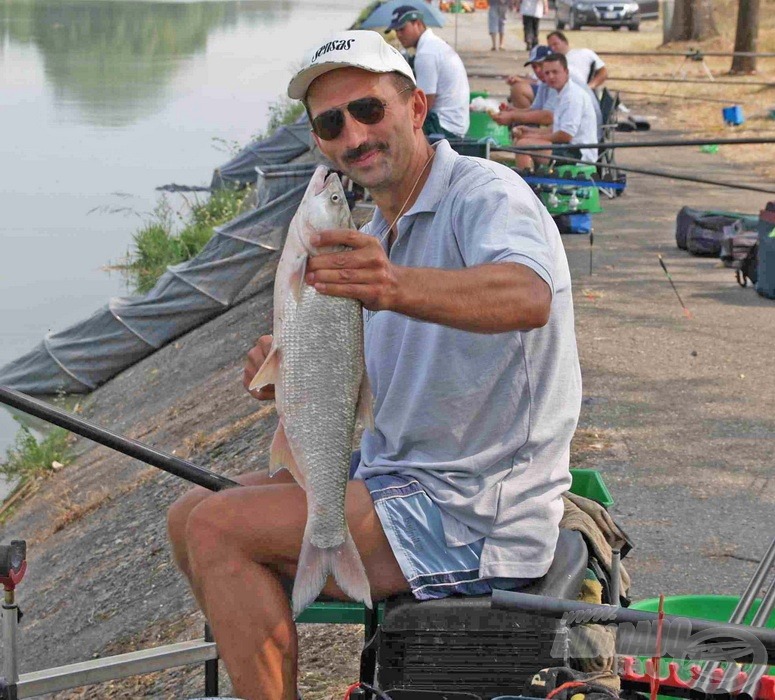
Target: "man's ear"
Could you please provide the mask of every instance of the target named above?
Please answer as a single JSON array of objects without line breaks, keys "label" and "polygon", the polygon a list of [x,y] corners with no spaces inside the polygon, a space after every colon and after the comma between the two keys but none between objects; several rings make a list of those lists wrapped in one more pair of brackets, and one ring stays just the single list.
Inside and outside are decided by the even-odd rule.
[{"label": "man's ear", "polygon": [[421,89],[417,88],[412,95],[412,122],[414,127],[421,129],[422,127],[428,112],[428,106],[426,94]]}]

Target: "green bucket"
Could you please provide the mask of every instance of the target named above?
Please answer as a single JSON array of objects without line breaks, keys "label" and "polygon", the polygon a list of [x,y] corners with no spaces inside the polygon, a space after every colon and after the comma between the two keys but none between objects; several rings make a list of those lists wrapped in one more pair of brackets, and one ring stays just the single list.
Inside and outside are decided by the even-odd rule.
[{"label": "green bucket", "polygon": [[470,112],[470,125],[467,134],[467,138],[476,139],[492,138],[499,145],[511,145],[510,131],[508,127],[494,122],[488,114],[484,112]]},{"label": "green bucket", "polygon": [[[702,619],[727,623],[739,601],[737,596],[715,595],[686,595],[680,596],[664,597],[664,614],[681,617]],[[633,602],[630,609],[651,612],[658,612],[659,601],[657,597]],[[679,664],[679,676],[686,680],[691,679],[690,670],[691,665],[699,665],[703,662],[696,660],[676,660]],[[762,601],[756,599],[743,623],[749,626]],[[665,678],[668,672],[668,665],[671,659],[663,659],[660,663],[660,677]],[[775,610],[767,621],[766,627],[775,629]],[[775,674],[775,667],[770,667],[765,673],[770,674]],[[669,700],[668,696],[658,696],[665,700]],[[641,657],[641,662],[645,662],[645,658]]]}]

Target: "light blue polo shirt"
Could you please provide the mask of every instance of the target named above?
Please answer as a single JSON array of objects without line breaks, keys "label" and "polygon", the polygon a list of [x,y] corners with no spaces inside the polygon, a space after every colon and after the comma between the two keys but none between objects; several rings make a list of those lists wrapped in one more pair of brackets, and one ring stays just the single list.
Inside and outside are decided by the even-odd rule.
[{"label": "light blue polo shirt", "polygon": [[[552,290],[551,314],[546,327],[527,331],[487,334],[466,332],[387,311],[365,312],[366,365],[375,399],[375,430],[364,432],[358,478],[397,472],[416,478],[441,510],[447,544],[454,547],[486,537],[480,565],[480,576],[533,578],[545,574],[552,560],[563,510],[561,497],[570,485],[569,446],[580,411],[581,381],[575,337],[570,275],[563,245],[553,219],[522,179],[506,167],[491,161],[457,155],[445,140],[438,143],[431,173],[415,204],[397,223],[398,234],[389,254],[394,264],[415,267],[459,269],[490,263],[516,263],[531,268]],[[378,209],[365,232],[385,239],[388,225]]]}]

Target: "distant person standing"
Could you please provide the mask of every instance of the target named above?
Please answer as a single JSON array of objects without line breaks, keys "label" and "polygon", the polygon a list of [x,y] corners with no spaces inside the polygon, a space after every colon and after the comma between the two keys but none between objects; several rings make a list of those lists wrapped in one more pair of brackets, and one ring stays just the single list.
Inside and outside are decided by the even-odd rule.
[{"label": "distant person standing", "polygon": [[538,35],[540,18],[548,14],[548,0],[517,0],[515,10],[521,14],[523,25],[524,39],[527,51],[531,51],[534,47],[538,45]]},{"label": "distant person standing", "polygon": [[461,138],[466,135],[470,124],[470,114],[469,110],[470,92],[467,74],[462,61],[454,49],[425,26],[421,12],[412,6],[400,6],[393,13],[391,23],[385,32],[393,30],[403,47],[416,49],[413,67],[418,87],[427,95],[428,111],[422,130],[427,134],[441,134],[448,138]]},{"label": "distant person standing", "polygon": [[489,0],[488,17],[488,29],[492,43],[491,52],[497,49],[504,50],[504,37],[506,16],[510,0]]},{"label": "distant person standing", "polygon": [[553,53],[565,55],[570,73],[594,90],[601,86],[607,78],[607,68],[601,58],[593,50],[586,48],[570,48],[567,38],[561,31],[553,31],[547,37],[547,44]]}]

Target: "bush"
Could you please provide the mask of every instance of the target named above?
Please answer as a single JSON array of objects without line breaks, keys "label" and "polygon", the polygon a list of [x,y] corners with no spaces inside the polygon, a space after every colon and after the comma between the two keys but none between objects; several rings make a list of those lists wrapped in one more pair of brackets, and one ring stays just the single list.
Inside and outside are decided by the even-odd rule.
[{"label": "bush", "polygon": [[39,441],[35,437],[27,426],[22,425],[16,435],[14,445],[7,450],[5,463],[0,463],[0,474],[9,482],[22,482],[44,473],[55,471],[54,463],[66,464],[72,434],[62,428],[55,427]]},{"label": "bush", "polygon": [[199,253],[213,235],[213,228],[234,218],[238,214],[248,192],[225,189],[214,193],[204,202],[194,201],[180,231],[175,233],[172,211],[165,199],[158,205],[147,224],[133,235],[134,247],[128,254],[126,263],[116,266],[126,277],[129,285],[135,293],[144,294],[150,290],[169,266],[190,260]]}]

